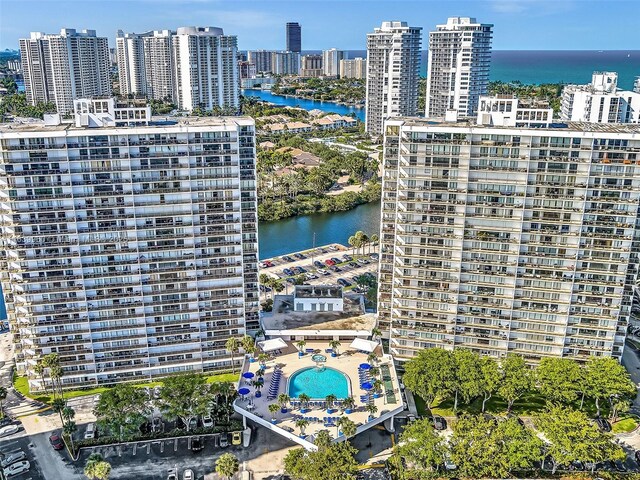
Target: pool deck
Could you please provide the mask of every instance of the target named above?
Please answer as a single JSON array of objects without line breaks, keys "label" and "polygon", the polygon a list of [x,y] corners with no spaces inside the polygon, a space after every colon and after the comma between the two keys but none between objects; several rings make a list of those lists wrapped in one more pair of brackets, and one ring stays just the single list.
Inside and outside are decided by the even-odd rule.
[{"label": "pool deck", "polygon": [[[337,426],[326,426],[323,417],[335,417],[348,416],[358,427],[358,433],[392,417],[404,409],[398,378],[393,365],[393,359],[387,355],[380,356],[378,348],[378,361],[375,366],[384,367],[379,370],[388,374],[382,397],[373,399],[378,411],[370,418],[360,397],[367,393],[360,388],[358,367],[362,363],[366,363],[368,354],[356,351],[343,345],[339,356],[333,357],[324,351],[329,347],[326,341],[307,341],[305,349],[317,349],[327,357],[326,366],[342,372],[348,378],[350,395],[354,397],[356,405],[351,414],[346,414],[339,408],[334,407],[335,411],[329,414],[326,409],[318,405],[321,401],[310,402],[309,411],[302,414],[299,406],[292,408],[290,403],[287,413],[276,412],[275,416],[276,422],[272,422],[272,416],[267,407],[277,401],[269,397],[270,384],[276,365],[280,366],[282,374],[276,395],[288,392],[288,382],[292,375],[300,369],[316,366],[311,353],[307,353],[299,359],[297,350],[290,341],[287,348],[266,363],[264,386],[261,390],[262,396],[258,398],[254,397],[255,388],[247,381],[241,377],[238,388],[249,388],[251,393],[245,397],[238,398],[234,404],[235,410],[244,416],[308,448],[313,448],[313,435],[322,430],[328,430],[333,438],[337,437]],[[311,420],[305,430],[306,438],[300,438],[300,429],[295,426],[295,421],[300,416],[319,420]],[[249,371],[255,373],[260,367],[259,363],[245,360],[242,373]],[[344,440],[344,435],[337,439]]]}]

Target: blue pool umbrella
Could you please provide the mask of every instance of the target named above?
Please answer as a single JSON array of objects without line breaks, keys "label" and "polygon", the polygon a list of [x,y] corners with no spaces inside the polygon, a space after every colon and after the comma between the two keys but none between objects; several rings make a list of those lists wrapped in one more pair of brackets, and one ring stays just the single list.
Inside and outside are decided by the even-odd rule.
[{"label": "blue pool umbrella", "polygon": [[254,377],[256,375],[252,372],[248,371],[242,374],[243,378],[250,379]]},{"label": "blue pool umbrella", "polygon": [[242,395],[246,395],[250,393],[250,390],[247,388],[240,388],[238,391],[239,394]]},{"label": "blue pool umbrella", "polygon": [[366,382],[361,385],[361,388],[365,390],[369,390],[373,389],[373,385],[369,382]]},{"label": "blue pool umbrella", "polygon": [[363,363],[359,365],[359,369],[363,370],[367,370],[371,369],[371,365],[367,363]]}]

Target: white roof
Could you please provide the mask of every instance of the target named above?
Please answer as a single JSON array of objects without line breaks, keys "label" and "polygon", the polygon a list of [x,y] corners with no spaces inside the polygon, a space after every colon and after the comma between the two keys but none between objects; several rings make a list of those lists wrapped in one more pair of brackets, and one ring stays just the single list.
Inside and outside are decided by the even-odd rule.
[{"label": "white roof", "polygon": [[360,338],[355,338],[353,342],[349,346],[358,350],[369,352],[373,352],[379,344],[374,341],[367,340]]},{"label": "white roof", "polygon": [[287,343],[281,338],[275,338],[259,342],[258,341],[258,345],[262,350],[264,352],[269,352],[287,347]]}]

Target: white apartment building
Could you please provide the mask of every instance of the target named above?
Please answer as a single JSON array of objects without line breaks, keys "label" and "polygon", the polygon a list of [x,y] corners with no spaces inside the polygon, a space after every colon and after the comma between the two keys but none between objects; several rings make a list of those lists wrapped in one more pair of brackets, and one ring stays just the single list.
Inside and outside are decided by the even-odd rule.
[{"label": "white apartment building", "polygon": [[75,98],[107,95],[111,95],[110,62],[108,40],[104,37],[97,37],[95,30],[85,30],[78,32],[74,29],[62,29],[59,35],[31,31],[30,38],[20,40],[20,46],[23,74],[27,99],[30,104],[35,105],[39,102],[53,102],[56,106],[58,113],[65,114],[73,111],[73,102]]},{"label": "white apartment building", "polygon": [[143,39],[146,34],[125,33],[121,30],[118,30],[116,38],[116,52],[118,71],[119,86],[121,95],[146,95],[147,88],[145,62],[144,43]]},{"label": "white apartment building", "polygon": [[637,76],[634,83],[634,92],[636,93],[640,93],[640,76]]},{"label": "white apartment building", "polygon": [[342,59],[340,62],[340,78],[347,78],[362,79],[366,78],[366,60],[360,57],[352,59]]},{"label": "white apartment building", "polygon": [[323,75],[322,61],[322,55],[313,54],[315,55],[305,55],[301,57],[301,61],[300,76],[305,77],[312,78],[319,77]]},{"label": "white apartment building", "polygon": [[227,339],[258,327],[257,233],[254,120],[240,117],[179,117],[154,123],[143,105],[100,99],[78,101],[76,123],[60,123],[59,116],[49,116],[45,122],[13,123],[0,125],[0,239],[1,243],[0,276],[15,346],[17,371],[28,375],[31,390],[44,388],[33,367],[41,356],[54,352],[60,355],[65,387],[109,384],[127,380],[150,380],[178,371],[208,371],[231,368],[231,360],[224,346]]},{"label": "white apartment building", "polygon": [[300,68],[300,55],[298,52],[286,51],[280,52],[272,52],[272,59],[271,63],[272,69],[272,73],[278,75],[298,75]]},{"label": "white apartment building", "polygon": [[340,72],[340,61],[345,57],[344,51],[334,48],[327,50],[322,51],[322,61],[323,75],[333,77],[338,77]]},{"label": "white apartment building", "polygon": [[425,348],[467,348],[499,358],[510,352],[521,354],[532,364],[547,356],[587,359],[591,355],[621,357],[630,313],[632,290],[636,282],[640,236],[638,213],[640,198],[640,126],[578,123],[519,126],[516,117],[503,124],[504,113],[485,125],[486,112],[479,113],[478,122],[450,122],[413,118],[388,119],[385,126],[378,307],[380,327],[389,338],[389,352],[405,360]]},{"label": "white apartment building", "polygon": [[388,117],[399,116],[412,116],[418,113],[418,101],[421,37],[421,27],[409,27],[406,22],[383,22],[381,26],[367,35],[366,117],[365,124],[366,131],[372,135],[383,135],[383,121]]},{"label": "white apartment building", "polygon": [[218,107],[239,108],[239,81],[237,61],[237,36],[224,35],[222,28],[212,27],[179,27],[172,39],[175,78],[174,95],[179,109],[190,111],[196,108],[208,110]]},{"label": "white apartment building", "polygon": [[568,85],[563,88],[561,108],[561,118],[565,121],[577,121],[603,123],[640,123],[640,92],[625,91],[617,88],[618,75],[614,72],[593,72],[591,83],[586,85]]},{"label": "white apartment building", "polygon": [[255,65],[257,72],[271,73],[273,69],[272,64],[272,60],[274,51],[266,50],[256,50],[254,51],[248,51],[248,61]]},{"label": "white apartment building", "polygon": [[489,78],[489,72],[491,56],[492,24],[478,23],[475,18],[463,17],[450,17],[445,25],[436,25],[436,30],[429,33],[429,40],[426,103],[425,117],[430,118],[444,118],[448,111],[454,111],[459,118],[475,118],[479,97],[486,94]]}]

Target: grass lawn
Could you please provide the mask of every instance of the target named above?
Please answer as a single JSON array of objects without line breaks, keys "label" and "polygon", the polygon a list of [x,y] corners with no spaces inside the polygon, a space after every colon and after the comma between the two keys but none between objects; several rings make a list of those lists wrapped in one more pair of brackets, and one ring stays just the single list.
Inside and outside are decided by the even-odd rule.
[{"label": "grass lawn", "polygon": [[627,417],[621,419],[617,422],[612,425],[612,431],[614,434],[621,433],[628,433],[634,430],[638,427],[638,423],[637,418],[633,417]]},{"label": "grass lawn", "polygon": [[[52,400],[51,394],[31,394],[29,390],[27,377],[14,375],[14,388],[20,393],[26,397],[39,401],[43,403],[50,404]],[[88,389],[76,390],[64,390],[64,397],[67,399],[86,396],[92,396],[103,393],[111,387],[103,386]],[[206,377],[207,383],[226,382],[236,383],[240,374],[228,373],[221,374],[211,375]],[[134,384],[135,387],[139,388],[161,386],[163,381]]]}]

